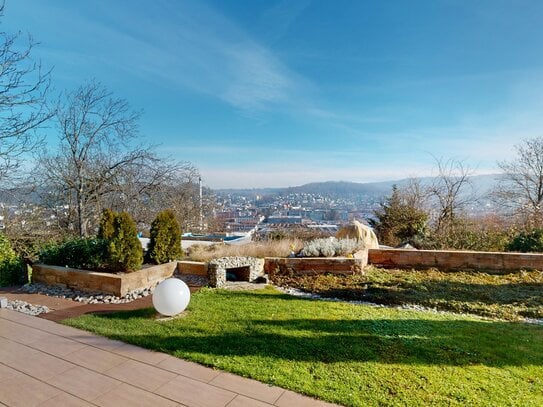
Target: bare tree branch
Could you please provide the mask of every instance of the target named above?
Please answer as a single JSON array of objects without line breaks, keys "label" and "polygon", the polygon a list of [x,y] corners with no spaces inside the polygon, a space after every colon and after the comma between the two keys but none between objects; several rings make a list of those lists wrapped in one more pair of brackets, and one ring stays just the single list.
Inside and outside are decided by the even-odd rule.
[{"label": "bare tree branch", "polygon": [[[3,181],[9,176],[20,166],[22,156],[34,150],[42,140],[37,136],[36,132],[53,114],[46,104],[46,97],[50,84],[50,71],[44,71],[40,63],[33,60],[30,54],[36,43],[29,34],[26,39],[20,32],[15,34],[0,32],[0,180]],[[0,6],[0,17],[3,16],[4,2]]]},{"label": "bare tree branch", "polygon": [[524,140],[519,144],[514,147],[516,154],[515,158],[498,162],[498,165],[503,173],[502,179],[492,194],[495,201],[500,205],[523,217],[526,221],[534,226],[541,226],[543,219],[542,209],[543,199],[543,137]]}]

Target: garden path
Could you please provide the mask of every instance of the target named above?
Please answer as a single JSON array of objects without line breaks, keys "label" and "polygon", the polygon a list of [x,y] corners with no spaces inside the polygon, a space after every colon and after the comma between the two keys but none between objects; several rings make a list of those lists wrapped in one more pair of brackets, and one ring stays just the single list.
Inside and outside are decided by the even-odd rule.
[{"label": "garden path", "polygon": [[163,353],[154,352],[121,342],[112,340],[50,321],[5,309],[0,309],[0,405],[17,406],[115,406],[123,405],[138,406],[226,406],[230,407],[255,406],[331,406],[330,404],[319,401],[282,389],[182,360]]}]

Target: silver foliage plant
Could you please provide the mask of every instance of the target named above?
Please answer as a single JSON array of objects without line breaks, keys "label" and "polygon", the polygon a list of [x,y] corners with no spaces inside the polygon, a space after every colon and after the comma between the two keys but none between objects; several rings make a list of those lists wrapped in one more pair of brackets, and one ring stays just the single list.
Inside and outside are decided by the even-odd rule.
[{"label": "silver foliage plant", "polygon": [[352,254],[361,247],[361,241],[355,239],[320,238],[322,239],[315,239],[305,243],[300,255],[303,257],[327,257],[346,256]]}]

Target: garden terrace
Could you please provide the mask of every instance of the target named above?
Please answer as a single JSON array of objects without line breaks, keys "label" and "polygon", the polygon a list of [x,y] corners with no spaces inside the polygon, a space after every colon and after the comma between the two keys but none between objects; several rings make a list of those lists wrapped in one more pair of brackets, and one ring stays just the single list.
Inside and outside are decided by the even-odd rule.
[{"label": "garden terrace", "polygon": [[277,386],[348,406],[407,405],[479,405],[484,406],[507,405],[543,405],[543,327],[526,324],[484,320],[466,316],[401,310],[343,303],[308,300],[282,294],[273,288],[248,292],[203,289],[194,294],[184,317],[157,323],[153,309],[112,314],[86,315],[66,323],[136,345],[160,351]]}]

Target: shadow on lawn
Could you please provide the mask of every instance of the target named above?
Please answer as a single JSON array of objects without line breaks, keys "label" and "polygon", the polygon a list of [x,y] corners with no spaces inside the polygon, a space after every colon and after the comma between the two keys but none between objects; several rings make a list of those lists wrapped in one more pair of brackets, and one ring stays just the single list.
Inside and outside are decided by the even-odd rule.
[{"label": "shadow on lawn", "polygon": [[[446,321],[419,319],[345,319],[335,320],[303,319],[245,321],[242,328],[238,327],[236,331],[228,330],[228,326],[218,334],[205,335],[201,330],[192,330],[190,320],[183,324],[166,326],[152,335],[146,328],[143,333],[120,329],[122,333],[115,335],[116,339],[152,349],[175,354],[181,357],[196,353],[214,356],[257,356],[291,361],[331,363],[340,362],[374,362],[396,364],[465,366],[479,364],[493,367],[534,365],[543,367],[543,328],[522,324],[499,322],[459,320]],[[97,317],[118,321],[120,327],[127,318],[148,317],[154,314],[154,310],[142,310],[137,312],[102,315]]]}]

